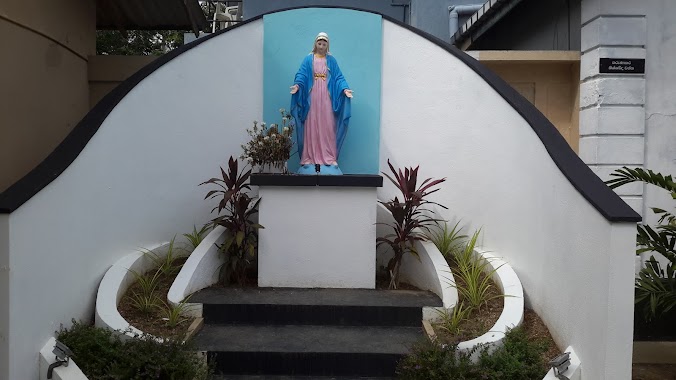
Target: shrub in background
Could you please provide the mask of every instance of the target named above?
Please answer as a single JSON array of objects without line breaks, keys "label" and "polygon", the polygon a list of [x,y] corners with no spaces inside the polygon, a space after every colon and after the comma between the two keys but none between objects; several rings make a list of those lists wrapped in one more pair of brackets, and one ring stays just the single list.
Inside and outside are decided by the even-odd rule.
[{"label": "shrub in background", "polygon": [[[643,305],[644,318],[648,321],[658,318],[676,307],[676,216],[669,212],[660,208],[652,207],[652,211],[659,216],[658,225],[654,228],[646,224],[638,224],[637,229],[637,246],[636,253],[651,252],[659,253],[669,260],[665,273],[653,255],[651,257],[647,266],[641,270],[635,284],[636,291],[635,302]],[[606,182],[612,189],[633,182],[642,182],[656,186],[665,190],[670,193],[672,199],[676,200],[676,184],[670,175],[666,176],[652,171],[639,168],[632,169],[624,167],[610,174],[615,178]]]},{"label": "shrub in background", "polygon": [[62,329],[56,337],[74,352],[73,359],[90,380],[111,380],[115,379],[144,380],[158,379],[187,380],[205,380],[209,378],[210,371],[205,361],[201,359],[192,351],[190,346],[179,340],[167,340],[163,343],[159,343],[151,336],[144,335],[121,341],[112,331],[73,321],[73,326],[69,329]]},{"label": "shrub in background", "polygon": [[468,353],[457,351],[457,346],[426,341],[414,347],[411,354],[399,363],[397,373],[401,379],[410,380],[433,380],[437,379],[480,380],[541,380],[548,371],[547,363],[543,355],[546,351],[546,341],[530,341],[523,328],[514,328],[507,332],[503,345],[490,354],[486,347],[478,347],[481,353],[477,362],[472,364]]}]

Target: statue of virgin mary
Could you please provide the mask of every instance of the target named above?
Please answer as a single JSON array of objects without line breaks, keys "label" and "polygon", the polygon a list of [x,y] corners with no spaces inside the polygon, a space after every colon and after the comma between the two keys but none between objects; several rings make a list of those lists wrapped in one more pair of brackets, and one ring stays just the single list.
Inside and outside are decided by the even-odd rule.
[{"label": "statue of virgin mary", "polygon": [[336,59],[331,55],[329,47],[329,38],[326,33],[322,32],[316,36],[312,51],[309,55],[304,58],[296,75],[291,91],[292,96],[290,112],[295,121],[297,136],[298,151],[301,155],[299,174],[313,174],[340,175],[343,174],[338,165],[339,154],[346,135],[351,114],[351,105],[350,101],[353,95],[339,67]]}]

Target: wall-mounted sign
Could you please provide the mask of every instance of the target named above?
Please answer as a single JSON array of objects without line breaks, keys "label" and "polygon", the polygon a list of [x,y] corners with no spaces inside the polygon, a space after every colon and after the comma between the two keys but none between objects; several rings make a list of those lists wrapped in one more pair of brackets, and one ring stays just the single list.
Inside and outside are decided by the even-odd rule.
[{"label": "wall-mounted sign", "polygon": [[622,58],[600,58],[599,69],[600,73],[632,74],[645,74],[645,59],[640,59],[632,58],[628,59]]}]

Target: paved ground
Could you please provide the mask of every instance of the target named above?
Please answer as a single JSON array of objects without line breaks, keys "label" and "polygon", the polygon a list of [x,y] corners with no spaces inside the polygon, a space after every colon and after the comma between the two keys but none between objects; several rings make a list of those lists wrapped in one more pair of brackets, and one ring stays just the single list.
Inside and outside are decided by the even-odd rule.
[{"label": "paved ground", "polygon": [[676,380],[676,365],[640,364],[633,364],[632,376],[632,380]]}]

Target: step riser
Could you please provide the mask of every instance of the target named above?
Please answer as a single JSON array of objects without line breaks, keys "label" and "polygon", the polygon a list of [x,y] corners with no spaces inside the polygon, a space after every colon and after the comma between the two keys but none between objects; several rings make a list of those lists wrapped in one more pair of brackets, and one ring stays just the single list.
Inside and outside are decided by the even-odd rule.
[{"label": "step riser", "polygon": [[404,356],[395,354],[339,353],[290,353],[208,352],[208,361],[216,368],[216,373],[229,374],[285,375],[316,376],[394,376],[397,364]]},{"label": "step riser", "polygon": [[206,324],[238,324],[261,325],[329,325],[352,326],[387,326],[420,327],[422,318],[422,311],[420,307],[395,307],[381,306],[377,307],[361,306],[292,305],[249,305],[203,304],[203,316]]}]

